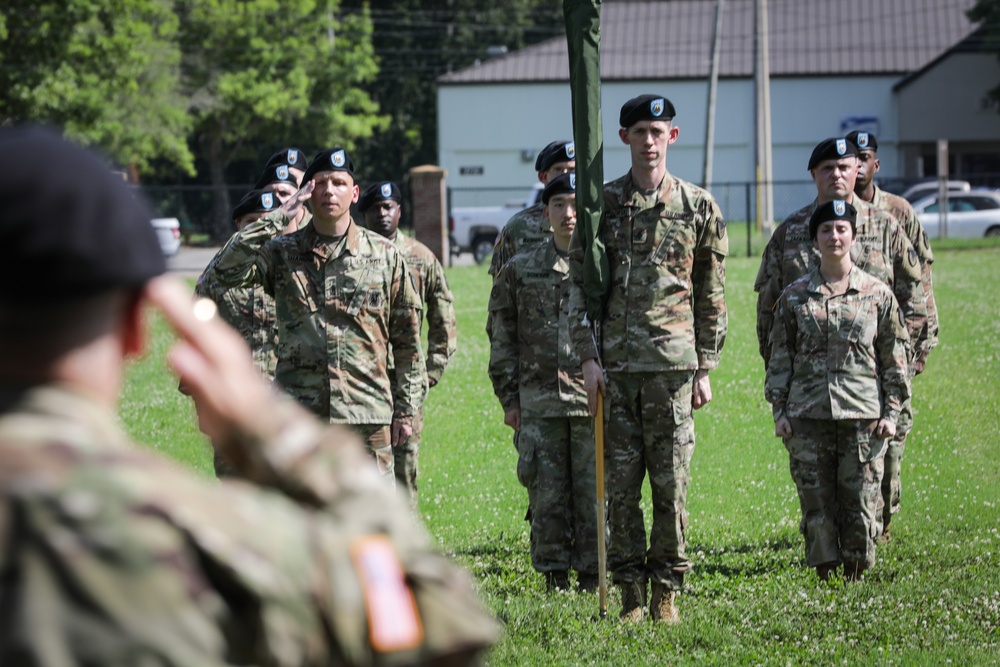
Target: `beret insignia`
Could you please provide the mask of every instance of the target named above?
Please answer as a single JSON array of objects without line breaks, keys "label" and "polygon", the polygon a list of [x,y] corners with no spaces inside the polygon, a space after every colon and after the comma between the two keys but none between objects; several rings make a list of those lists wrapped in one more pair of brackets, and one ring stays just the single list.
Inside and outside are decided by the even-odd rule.
[{"label": "beret insignia", "polygon": [[268,210],[272,208],[274,204],[273,197],[273,193],[268,192],[261,194],[261,203],[262,207]]},{"label": "beret insignia", "polygon": [[858,147],[863,149],[868,147],[869,143],[869,134],[866,132],[858,132],[856,142]]},{"label": "beret insignia", "polygon": [[298,163],[299,159],[298,151],[295,149],[289,149],[287,152],[287,160],[288,164],[292,164],[293,165]]},{"label": "beret insignia", "polygon": [[331,162],[335,167],[339,168],[343,168],[346,162],[346,156],[344,150],[341,149],[331,154],[330,158]]},{"label": "beret insignia", "polygon": [[565,147],[565,152],[568,159],[575,159],[575,142],[568,142]]},{"label": "beret insignia", "polygon": [[842,156],[846,154],[847,150],[847,146],[846,139],[836,139],[836,150],[838,154]]},{"label": "beret insignia", "polygon": [[843,216],[846,211],[846,202],[841,200],[835,200],[833,203],[834,211],[837,216]]},{"label": "beret insignia", "polygon": [[279,165],[276,170],[276,175],[278,179],[283,180],[288,180],[289,176],[288,165]]},{"label": "beret insignia", "polygon": [[574,191],[576,187],[575,178],[575,173],[570,173],[569,175],[569,179],[570,187],[574,189]]},{"label": "beret insignia", "polygon": [[664,98],[657,98],[657,99],[650,101],[650,110],[651,114],[655,117],[661,116],[664,110]]},{"label": "beret insignia", "polygon": [[380,188],[380,192],[383,198],[390,198],[392,195],[392,184],[387,182],[382,184]]}]

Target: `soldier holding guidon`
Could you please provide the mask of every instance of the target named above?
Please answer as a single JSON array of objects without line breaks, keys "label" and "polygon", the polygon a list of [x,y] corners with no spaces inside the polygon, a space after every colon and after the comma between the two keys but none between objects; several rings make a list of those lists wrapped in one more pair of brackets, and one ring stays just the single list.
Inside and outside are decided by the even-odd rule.
[{"label": "soldier holding guidon", "polygon": [[[598,392],[606,395],[606,473],[609,495],[609,570],[622,592],[622,621],[637,622],[645,616],[647,581],[653,581],[649,609],[654,621],[675,622],[680,618],[674,601],[692,564],[686,552],[687,509],[686,498],[695,441],[693,411],[713,400],[708,371],[717,367],[726,336],[725,266],[728,244],[725,222],[713,197],[707,191],[671,175],[666,168],[667,149],[679,136],[673,104],[661,95],[642,95],[626,102],[621,108],[619,137],[630,148],[631,168],[626,175],[604,186],[604,211],[598,234],[606,249],[611,285],[598,326],[603,337],[596,341],[588,321],[583,280],[584,249],[577,233],[569,251],[572,279],[570,320],[575,347],[581,359],[591,411],[596,410]],[[648,471],[652,493],[653,519],[648,548],[641,502],[643,480]]]}]

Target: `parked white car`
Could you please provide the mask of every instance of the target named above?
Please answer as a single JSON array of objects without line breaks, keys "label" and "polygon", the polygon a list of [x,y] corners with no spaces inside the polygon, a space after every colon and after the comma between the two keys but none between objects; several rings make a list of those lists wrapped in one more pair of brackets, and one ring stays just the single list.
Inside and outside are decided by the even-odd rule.
[{"label": "parked white car", "polygon": [[[912,204],[924,198],[938,193],[939,189],[939,179],[927,179],[911,186],[900,195]],[[971,190],[971,186],[969,182],[962,180],[949,180],[947,183],[947,190],[954,192],[967,192]]]},{"label": "parked white car", "polygon": [[524,196],[507,202],[502,206],[474,207],[458,207],[451,210],[449,217],[449,228],[451,249],[452,253],[471,252],[476,262],[482,264],[492,252],[497,236],[510,218],[516,213],[541,201],[542,183],[536,183]]},{"label": "parked white car", "polygon": [[[992,190],[972,190],[967,192],[950,192],[947,201],[947,238],[965,238],[1000,237],[1000,192]],[[919,220],[929,238],[934,239],[941,238],[940,220],[941,216],[937,194],[917,201],[913,206]]]},{"label": "parked white car", "polygon": [[180,226],[178,218],[156,218],[151,220],[151,223],[154,228],[164,256],[169,257],[174,256],[179,250],[181,245],[180,234]]}]

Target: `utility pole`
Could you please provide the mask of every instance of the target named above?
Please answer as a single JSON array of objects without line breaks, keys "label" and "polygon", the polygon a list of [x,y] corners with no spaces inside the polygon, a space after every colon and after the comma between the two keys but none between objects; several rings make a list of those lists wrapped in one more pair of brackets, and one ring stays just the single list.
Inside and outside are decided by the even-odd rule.
[{"label": "utility pole", "polygon": [[718,79],[719,55],[724,0],[717,0],[716,9],[716,17],[712,43],[712,54],[708,95],[706,127],[704,168],[702,182],[704,188],[710,189],[712,184],[714,149],[715,115]]},{"label": "utility pole", "polygon": [[757,197],[757,231],[770,230],[774,220],[772,174],[770,91],[767,0],[757,0],[755,5],[757,26],[756,35],[755,83],[756,101],[756,179],[758,184]]}]

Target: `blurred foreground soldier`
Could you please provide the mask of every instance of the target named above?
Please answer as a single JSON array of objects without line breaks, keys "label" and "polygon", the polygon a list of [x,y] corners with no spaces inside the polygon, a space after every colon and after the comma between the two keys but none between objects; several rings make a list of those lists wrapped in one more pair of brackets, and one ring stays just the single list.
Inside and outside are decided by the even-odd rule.
[{"label": "blurred foreground soldier", "polygon": [[[499,270],[516,254],[524,249],[548,240],[552,232],[543,212],[543,204],[539,202],[515,214],[505,225],[499,235],[495,244],[489,272],[495,278]],[[535,164],[539,182],[544,185],[560,175],[575,172],[575,144],[571,141],[561,140],[552,142],[539,152]]]},{"label": "blurred foreground soldier", "polygon": [[[401,212],[401,192],[394,182],[380,182],[369,186],[359,198],[358,209],[364,217],[368,229],[390,240],[404,258],[417,292],[421,298],[428,327],[428,347],[426,369],[429,387],[436,386],[456,349],[457,334],[452,295],[445,276],[443,267],[428,247],[398,231]],[[414,415],[412,435],[404,442],[393,447],[396,480],[407,493],[412,508],[416,507],[418,499],[418,457],[423,425],[423,407]],[[396,370],[390,366],[390,377]]]},{"label": "blurred foreground soldier", "polygon": [[[340,427],[323,425],[292,402],[271,392],[251,365],[243,342],[200,301],[193,311],[186,287],[160,275],[166,268],[146,210],[102,162],[44,130],[0,129],[0,152],[21,157],[0,166],[0,342],[6,351],[0,370],[0,656],[2,665],[389,665],[474,663],[498,633],[462,574],[435,551],[396,494],[381,481],[356,436]],[[126,360],[144,350],[146,301],[156,304],[182,339],[168,357],[195,399],[201,424],[234,463],[244,482],[211,482],[149,450],[133,446],[116,423],[115,408]],[[40,265],[48,268],[26,285],[22,276]]]},{"label": "blurred foreground soldier", "polygon": [[[281,207],[282,215],[266,217],[235,234],[220,253],[211,275],[223,285],[240,286],[260,285],[275,298],[278,326],[276,382],[316,415],[335,423],[351,424],[365,440],[383,475],[390,480],[394,477],[393,447],[404,443],[412,432],[413,420],[424,399],[427,383],[420,339],[422,305],[410,279],[402,256],[388,240],[355,225],[349,209],[359,196],[352,160],[344,149],[337,147],[318,152],[305,172],[302,189]],[[313,218],[307,227],[279,237],[284,220],[293,219],[306,200],[312,204]],[[390,353],[395,375],[389,377]]]},{"label": "blurred foreground soldier", "polygon": [[[693,412],[713,400],[708,371],[716,368],[726,337],[725,266],[728,244],[725,222],[713,197],[706,191],[669,174],[666,163],[668,146],[676,141],[680,131],[672,122],[676,112],[671,102],[660,95],[643,95],[627,101],[621,109],[619,137],[630,148],[631,171],[604,187],[604,210],[598,235],[604,244],[611,269],[611,288],[603,309],[602,340],[596,340],[588,323],[583,282],[583,248],[577,233],[569,251],[572,283],[570,327],[582,365],[591,411],[596,410],[598,391],[606,396],[606,475],[608,487],[610,539],[607,565],[622,592],[622,620],[635,623],[644,617],[647,581],[652,580],[650,609],[653,619],[670,623],[680,620],[674,601],[692,564],[686,553],[686,497],[695,442]],[[653,518],[648,549],[641,505],[642,487],[647,470],[652,493]]]},{"label": "blurred foreground soldier", "polygon": [[528,489],[531,518],[531,557],[534,568],[545,575],[548,589],[568,589],[568,569],[577,570],[579,589],[593,592],[598,586],[595,456],[594,430],[579,362],[569,334],[569,244],[576,223],[575,175],[566,173],[549,182],[543,192],[544,212],[553,234],[549,241],[520,253],[498,272],[489,304],[493,327],[489,371],[495,392],[504,410],[504,423],[515,430],[518,455],[517,472],[519,481]]},{"label": "blurred foreground soldier", "polygon": [[772,352],[766,375],[765,395],[773,407],[775,435],[783,438],[790,457],[790,471],[799,493],[807,564],[824,580],[843,563],[845,580],[858,580],[874,563],[881,461],[908,394],[907,334],[898,304],[887,285],[854,266],[851,257],[856,231],[856,211],[852,205],[840,199],[821,204],[810,217],[809,232],[821,256],[819,266],[787,287],[778,300],[771,336]]},{"label": "blurred foreground soldier", "polygon": [[835,199],[844,200],[857,210],[856,241],[851,252],[854,265],[886,283],[892,289],[903,312],[913,349],[920,349],[927,335],[927,314],[918,256],[896,220],[888,213],[875,208],[855,195],[854,190],[858,167],[857,146],[844,138],[830,138],[819,143],[812,151],[807,167],[817,188],[817,198],[810,204],[791,215],[778,226],[765,248],[754,288],[758,292],[757,315],[757,332],[760,352],[767,368],[770,355],[769,335],[772,328],[774,306],[785,287],[811,272],[819,264],[819,255],[809,235],[809,220],[819,206]]},{"label": "blurred foreground soldier", "polygon": [[[933,292],[931,266],[934,260],[929,241],[910,203],[902,197],[883,191],[873,181],[880,168],[877,138],[871,133],[854,131],[845,137],[859,147],[859,169],[854,191],[857,196],[877,209],[888,212],[896,218],[914,249],[919,259],[927,312],[927,333],[920,347],[915,349],[911,371],[914,376],[923,372],[930,351],[938,344],[939,324]],[[912,404],[909,398],[903,405],[895,436],[890,440],[884,463],[884,472],[881,485],[880,518],[882,526],[879,540],[886,543],[890,538],[889,525],[893,514],[899,512],[901,489],[901,464],[907,436],[913,425]]]}]

